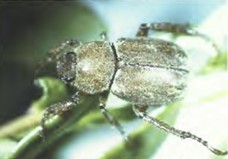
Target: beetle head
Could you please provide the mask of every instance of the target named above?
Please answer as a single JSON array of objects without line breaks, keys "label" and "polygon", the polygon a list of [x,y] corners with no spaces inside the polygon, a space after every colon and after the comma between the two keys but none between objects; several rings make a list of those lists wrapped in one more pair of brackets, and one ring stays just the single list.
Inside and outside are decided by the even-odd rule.
[{"label": "beetle head", "polygon": [[74,50],[74,49],[80,45],[80,43],[76,40],[70,40],[66,42],[67,45],[63,48],[63,52],[59,57],[57,61],[57,73],[58,75],[61,79],[62,80],[67,83],[70,82],[71,82],[75,79],[76,73],[76,67],[77,63],[76,58],[76,54]]}]

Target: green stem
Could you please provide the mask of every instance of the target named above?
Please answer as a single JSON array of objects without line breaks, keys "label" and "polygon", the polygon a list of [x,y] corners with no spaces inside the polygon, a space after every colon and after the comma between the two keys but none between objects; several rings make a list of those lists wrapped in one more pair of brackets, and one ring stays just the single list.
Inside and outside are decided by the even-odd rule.
[{"label": "green stem", "polygon": [[98,104],[98,97],[96,96],[87,96],[82,98],[81,103],[71,112],[64,116],[60,117],[61,116],[56,116],[52,118],[47,122],[46,127],[45,126],[47,133],[44,141],[40,136],[40,126],[39,126],[35,128],[26,136],[19,142],[13,152],[8,157],[8,159],[33,159],[46,149],[53,143],[62,136],[63,136],[66,131],[71,125],[79,120],[92,109]]},{"label": "green stem", "polygon": [[0,126],[0,138],[5,138],[9,137],[14,136],[17,134],[19,134],[24,131],[33,128],[38,125],[39,121],[40,123],[41,115],[43,114],[39,113],[31,113],[24,115],[17,118],[12,121],[11,121],[7,123],[2,126]]}]

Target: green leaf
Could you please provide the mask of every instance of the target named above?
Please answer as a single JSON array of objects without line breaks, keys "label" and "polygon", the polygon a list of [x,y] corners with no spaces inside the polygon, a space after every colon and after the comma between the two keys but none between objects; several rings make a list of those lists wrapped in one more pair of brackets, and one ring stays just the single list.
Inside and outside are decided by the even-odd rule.
[{"label": "green leaf", "polygon": [[45,77],[37,79],[36,78],[35,83],[36,85],[42,88],[43,92],[42,97],[36,101],[32,103],[31,109],[34,109],[35,111],[39,110],[38,111],[42,110],[50,105],[64,100],[68,95],[67,96],[67,91],[66,87],[64,83],[58,79],[50,77]]}]

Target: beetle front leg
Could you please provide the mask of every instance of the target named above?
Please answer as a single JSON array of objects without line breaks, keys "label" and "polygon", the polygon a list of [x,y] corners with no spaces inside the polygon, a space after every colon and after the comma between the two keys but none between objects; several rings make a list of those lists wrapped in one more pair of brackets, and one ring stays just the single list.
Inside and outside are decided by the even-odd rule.
[{"label": "beetle front leg", "polygon": [[[146,121],[160,129],[168,133],[170,133],[179,137],[183,139],[189,138],[196,141],[200,143],[206,147],[212,152],[217,155],[227,155],[228,153],[227,151],[222,152],[222,151],[219,150],[214,148],[208,144],[208,142],[197,136],[188,132],[176,129],[177,128],[172,127],[169,125],[150,116],[147,114],[146,110],[147,106],[143,107],[144,106],[134,105],[133,108],[134,111],[137,116],[142,119]],[[143,109],[144,108],[146,109]]]},{"label": "beetle front leg", "polygon": [[41,129],[40,133],[41,137],[45,137],[45,124],[47,120],[56,115],[63,115],[64,113],[69,111],[73,109],[79,102],[79,97],[77,92],[75,95],[73,95],[71,99],[61,102],[54,104],[48,107],[47,108],[44,112],[43,116],[42,117],[40,125],[41,125]]},{"label": "beetle front leg", "polygon": [[199,37],[203,39],[212,45],[212,46],[218,53],[220,52],[219,48],[211,38],[206,35],[202,33],[199,32],[193,28],[193,26],[188,23],[179,24],[181,23],[174,23],[162,22],[160,23],[143,23],[140,25],[136,35],[138,37],[148,37],[149,35],[149,31],[165,32],[180,36],[180,35],[187,36],[194,36]]},{"label": "beetle front leg", "polygon": [[120,133],[124,140],[127,141],[129,140],[128,137],[125,132],[123,128],[120,124],[112,115],[105,107],[106,107],[107,95],[103,96],[102,94],[99,98],[99,107],[101,111],[104,116],[109,122],[112,126],[114,126],[116,130]]}]

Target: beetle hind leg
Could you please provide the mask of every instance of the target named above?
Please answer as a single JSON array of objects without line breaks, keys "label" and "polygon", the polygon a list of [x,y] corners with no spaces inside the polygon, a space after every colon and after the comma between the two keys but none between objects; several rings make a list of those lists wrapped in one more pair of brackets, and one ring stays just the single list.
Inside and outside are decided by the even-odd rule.
[{"label": "beetle hind leg", "polygon": [[198,32],[199,31],[195,30],[193,26],[188,23],[174,23],[163,22],[159,23],[143,23],[139,26],[138,31],[136,35],[137,37],[144,36],[148,36],[149,32],[149,31],[164,32],[171,33],[175,35],[195,36],[198,36],[202,38],[207,39],[206,37],[207,36],[203,34]]},{"label": "beetle hind leg", "polygon": [[[163,32],[167,32],[172,33],[178,35],[186,35],[197,36],[198,34],[199,33],[195,30],[193,28],[190,24],[186,23],[182,24],[176,23],[171,23],[164,22],[160,23],[142,23],[140,26],[136,35],[137,36],[148,36],[148,33],[151,29],[151,31]],[[147,34],[145,34],[146,33],[147,31]],[[142,34],[144,33],[144,35]]]},{"label": "beetle hind leg", "polygon": [[194,36],[199,37],[211,44],[215,51],[219,53],[220,51],[220,49],[219,48],[211,38],[205,34],[198,32],[193,26],[188,23],[182,23],[184,24],[178,23],[174,23],[163,22],[159,23],[143,23],[140,25],[136,34],[137,37],[148,37],[149,35],[149,31],[164,32],[171,33],[178,36],[184,35],[182,36]]},{"label": "beetle hind leg", "polygon": [[155,126],[160,129],[168,133],[170,133],[179,137],[183,139],[184,139],[188,138],[196,141],[200,143],[206,147],[212,152],[217,155],[227,155],[228,153],[227,151],[224,151],[224,152],[214,148],[208,144],[208,142],[199,137],[195,135],[185,131],[179,130],[161,121],[152,117],[147,114],[146,109],[142,109],[143,107],[138,105],[134,105],[133,108],[134,111],[137,116],[147,122],[148,122],[154,126]]}]

